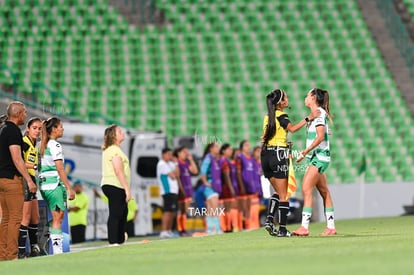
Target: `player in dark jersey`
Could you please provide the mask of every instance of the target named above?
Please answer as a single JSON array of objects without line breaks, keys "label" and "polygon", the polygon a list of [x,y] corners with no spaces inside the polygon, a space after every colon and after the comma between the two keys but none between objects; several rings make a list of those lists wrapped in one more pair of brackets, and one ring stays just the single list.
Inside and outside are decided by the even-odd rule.
[{"label": "player in dark jersey", "polygon": [[184,145],[174,150],[174,155],[177,159],[179,169],[180,173],[180,180],[182,185],[182,189],[180,189],[178,201],[179,205],[180,214],[177,215],[177,226],[180,236],[188,236],[188,233],[186,232],[187,212],[193,197],[193,188],[191,179],[191,175],[195,175],[198,174],[198,168],[188,150]]},{"label": "player in dark jersey", "polygon": [[261,148],[260,146],[256,146],[253,150],[254,168],[254,181],[256,190],[256,194],[252,195],[251,199],[250,218],[250,223],[251,229],[256,229],[260,227],[260,201],[263,195],[261,183],[261,177],[263,173],[262,171],[261,162],[260,155],[261,157]]},{"label": "player in dark jersey", "polygon": [[240,195],[242,202],[242,209],[244,222],[244,226],[246,229],[250,229],[250,217],[251,199],[256,193],[256,187],[254,181],[254,160],[251,154],[251,148],[250,144],[247,140],[243,140],[240,144],[239,148],[241,152],[236,156],[236,161],[237,177],[239,185]]},{"label": "player in dark jersey", "polygon": [[[26,255],[26,241],[28,237],[31,250],[30,256],[41,256],[41,251],[38,242],[38,225],[40,217],[39,216],[38,202],[36,193],[31,193],[26,183],[25,184],[25,191],[22,220],[19,231],[19,239],[18,243],[19,247],[19,257],[23,259]],[[35,117],[28,120],[26,132],[23,138],[23,142],[22,151],[27,170],[33,181],[36,182],[36,174],[39,163],[39,157],[38,150],[36,147],[36,142],[40,135],[42,130],[42,122],[40,118]]]},{"label": "player in dark jersey", "polygon": [[232,232],[233,228],[239,229],[236,223],[231,222],[235,220],[232,217],[232,209],[237,208],[236,201],[236,194],[237,180],[233,172],[232,176],[232,169],[231,158],[233,150],[230,144],[226,143],[221,146],[220,151],[221,158],[220,159],[220,164],[222,175],[222,192],[220,196],[220,200],[222,201],[224,209],[224,213],[222,225],[223,232]]}]

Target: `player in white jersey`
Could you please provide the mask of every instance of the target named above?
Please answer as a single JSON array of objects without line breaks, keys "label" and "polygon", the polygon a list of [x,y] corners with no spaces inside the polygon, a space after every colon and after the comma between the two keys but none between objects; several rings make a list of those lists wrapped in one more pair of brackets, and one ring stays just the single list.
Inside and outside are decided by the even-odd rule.
[{"label": "player in white jersey", "polygon": [[62,224],[64,217],[64,213],[67,207],[66,201],[68,192],[69,196],[69,200],[73,200],[75,196],[74,192],[71,187],[64,168],[64,158],[61,144],[55,140],[63,136],[63,130],[62,122],[57,117],[52,117],[43,122],[42,129],[42,138],[40,147],[41,163],[41,168],[39,178],[40,191],[42,196],[48,205],[52,215],[52,219],[50,233],[50,238],[52,242],[53,254],[58,254],[62,253],[63,240],[62,231]]},{"label": "player in white jersey", "polygon": [[309,225],[312,213],[312,192],[315,186],[323,199],[326,218],[327,223],[327,227],[321,235],[325,236],[330,235],[335,235],[336,231],[334,221],[334,210],[333,203],[328,186],[325,172],[329,165],[330,161],[330,151],[328,135],[329,128],[328,123],[331,119],[329,108],[329,95],[327,91],[321,89],[315,88],[310,90],[305,100],[305,105],[313,111],[317,109],[320,111],[320,115],[312,121],[308,121],[307,131],[306,149],[302,151],[301,155],[297,160],[299,163],[305,156],[308,160],[308,166],[303,179],[302,188],[304,200],[304,205],[302,215],[302,223],[300,228],[292,232],[295,236],[309,236]]}]

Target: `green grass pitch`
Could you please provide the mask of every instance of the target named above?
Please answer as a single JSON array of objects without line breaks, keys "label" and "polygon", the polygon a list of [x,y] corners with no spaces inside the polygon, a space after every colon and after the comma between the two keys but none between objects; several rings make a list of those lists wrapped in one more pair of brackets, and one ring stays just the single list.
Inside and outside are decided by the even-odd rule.
[{"label": "green grass pitch", "polygon": [[[378,218],[336,221],[338,236],[321,237],[317,236],[325,227],[325,223],[314,223],[310,225],[311,237],[278,238],[269,236],[263,228],[254,231],[193,238],[183,238],[167,240],[157,240],[146,243],[129,244],[118,247],[107,247],[102,241],[99,248],[58,255],[6,262],[0,262],[0,274],[68,274],[75,275],[98,274],[352,274],[414,274],[414,216],[405,216],[392,218]],[[295,230],[298,225],[290,225],[289,230]],[[96,245],[100,243],[88,243],[84,246]]]}]

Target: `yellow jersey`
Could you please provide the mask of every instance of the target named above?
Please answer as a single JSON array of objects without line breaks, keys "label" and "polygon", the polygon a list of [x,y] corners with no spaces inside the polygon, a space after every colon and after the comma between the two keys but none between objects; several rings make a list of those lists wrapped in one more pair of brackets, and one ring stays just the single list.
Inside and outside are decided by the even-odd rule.
[{"label": "yellow jersey", "polygon": [[[286,129],[288,125],[290,122],[287,114],[286,113],[279,110],[276,110],[275,116],[276,128],[276,132],[274,136],[268,141],[267,145],[268,147],[272,146],[276,146],[287,147],[287,133],[288,133]],[[268,124],[268,115],[265,115],[263,123],[263,134],[264,134]]]},{"label": "yellow jersey", "polygon": [[[26,134],[23,138],[23,148],[22,146],[23,158],[25,162],[26,163],[32,164],[34,165],[38,165],[38,150],[27,135]],[[36,177],[36,173],[35,169],[29,168],[28,167],[28,172],[31,176]]]}]

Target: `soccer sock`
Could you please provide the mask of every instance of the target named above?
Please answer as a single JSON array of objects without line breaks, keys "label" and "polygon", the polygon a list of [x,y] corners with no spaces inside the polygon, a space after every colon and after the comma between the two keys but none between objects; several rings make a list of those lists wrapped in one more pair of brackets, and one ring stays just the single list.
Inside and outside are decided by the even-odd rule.
[{"label": "soccer sock", "polygon": [[61,229],[57,229],[51,228],[50,231],[50,237],[52,244],[53,254],[59,254],[63,253],[63,244],[62,240],[63,238],[62,231]]},{"label": "soccer sock", "polygon": [[230,213],[231,219],[231,227],[229,227],[233,229],[233,231],[237,231],[239,230],[238,217],[238,210],[236,209],[231,209]]},{"label": "soccer sock", "polygon": [[302,226],[307,229],[309,228],[309,224],[311,219],[312,213],[312,208],[310,207],[303,207],[302,216],[302,221],[301,226]]},{"label": "soccer sock", "polygon": [[275,195],[274,193],[270,199],[268,209],[268,214],[267,219],[273,222],[274,222],[274,218],[276,213],[276,211],[279,207],[279,195],[275,193]]},{"label": "soccer sock", "polygon": [[21,225],[20,226],[19,233],[18,246],[19,254],[25,254],[26,250],[26,244],[28,232],[28,230],[27,226]]},{"label": "soccer sock", "polygon": [[244,216],[242,211],[239,211],[238,214],[238,220],[239,230],[243,230],[243,222]]},{"label": "soccer sock", "polygon": [[183,213],[181,218],[182,228],[183,231],[186,231],[187,219],[187,214],[185,213]]},{"label": "soccer sock", "polygon": [[227,216],[226,214],[224,215],[220,215],[219,217],[220,227],[222,231],[227,231]]},{"label": "soccer sock", "polygon": [[246,219],[248,218],[245,218],[245,229],[251,229],[251,225],[250,218]]},{"label": "soccer sock", "polygon": [[181,213],[177,215],[176,219],[177,225],[177,229],[179,232],[183,231],[182,222],[182,215]]},{"label": "soccer sock", "polygon": [[253,205],[252,203],[250,218],[251,227],[252,229],[256,229],[260,227],[260,223],[259,219],[260,213],[260,205],[258,200],[257,198]]},{"label": "soccer sock", "polygon": [[334,214],[334,208],[332,207],[328,208],[326,208],[325,211],[326,218],[327,224],[327,228],[331,229],[335,229]]},{"label": "soccer sock", "polygon": [[29,238],[29,239],[31,246],[38,244],[38,224],[29,224],[28,228]]},{"label": "soccer sock", "polygon": [[214,216],[216,217],[213,217],[215,230],[216,230],[216,233],[218,233],[222,231],[220,227],[220,220],[218,216]]},{"label": "soccer sock", "polygon": [[225,213],[227,214],[225,214],[226,220],[226,225],[227,231],[231,231],[232,229],[232,212],[230,212],[233,210],[231,210]]},{"label": "soccer sock", "polygon": [[214,223],[213,217],[209,216],[206,217],[207,232],[210,233],[213,231]]},{"label": "soccer sock", "polygon": [[279,226],[281,227],[278,229],[283,231],[286,230],[287,218],[287,216],[289,212],[289,202],[280,202],[279,205]]}]

